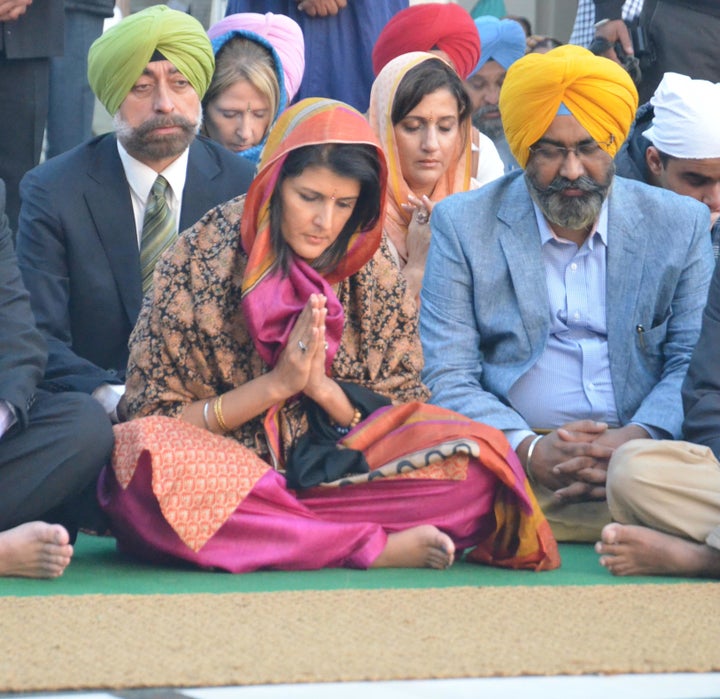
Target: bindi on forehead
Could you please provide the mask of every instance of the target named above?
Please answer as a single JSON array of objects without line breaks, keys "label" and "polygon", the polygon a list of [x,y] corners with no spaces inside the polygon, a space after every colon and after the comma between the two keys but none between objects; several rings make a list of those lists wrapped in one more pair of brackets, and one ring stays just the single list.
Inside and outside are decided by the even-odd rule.
[{"label": "bindi on forehead", "polygon": [[411,113],[404,119],[411,122],[415,121],[419,123],[431,125],[435,123],[453,122],[457,121],[457,114],[437,114],[433,112],[423,114]]}]

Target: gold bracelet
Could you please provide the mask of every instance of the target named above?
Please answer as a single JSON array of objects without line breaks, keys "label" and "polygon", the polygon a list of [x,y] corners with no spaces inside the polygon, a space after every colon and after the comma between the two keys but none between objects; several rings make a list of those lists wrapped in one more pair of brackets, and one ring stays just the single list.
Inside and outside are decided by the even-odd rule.
[{"label": "gold bracelet", "polygon": [[216,420],[217,423],[222,432],[227,432],[230,430],[224,420],[222,410],[222,400],[223,396],[219,395],[215,400],[213,409]]},{"label": "gold bracelet", "polygon": [[361,411],[357,408],[355,408],[352,420],[351,421],[348,426],[351,429],[357,426],[362,419],[362,415]]},{"label": "gold bracelet", "polygon": [[332,426],[339,434],[343,436],[349,433],[353,428],[357,426],[362,419],[362,413],[358,408],[354,408],[353,417],[348,425],[341,425],[337,423],[333,420],[330,421]]}]

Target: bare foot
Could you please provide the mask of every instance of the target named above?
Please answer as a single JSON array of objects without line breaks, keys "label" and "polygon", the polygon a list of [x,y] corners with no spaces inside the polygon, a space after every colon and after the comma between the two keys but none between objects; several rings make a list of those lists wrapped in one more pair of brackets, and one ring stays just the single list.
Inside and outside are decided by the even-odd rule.
[{"label": "bare foot", "polygon": [[662,575],[694,577],[720,577],[720,551],[709,546],[640,526],[611,523],[603,528],[600,541],[595,544],[595,551],[601,555],[599,562],[613,574],[621,576],[632,575]]},{"label": "bare foot", "polygon": [[35,578],[54,578],[61,575],[71,560],[73,550],[67,530],[61,525],[35,521],[18,526],[0,533],[0,576],[15,576]]},{"label": "bare foot", "polygon": [[386,547],[370,567],[395,567],[428,568],[444,569],[452,565],[454,559],[455,547],[452,539],[432,525],[422,525],[402,531],[390,534],[387,540]]}]

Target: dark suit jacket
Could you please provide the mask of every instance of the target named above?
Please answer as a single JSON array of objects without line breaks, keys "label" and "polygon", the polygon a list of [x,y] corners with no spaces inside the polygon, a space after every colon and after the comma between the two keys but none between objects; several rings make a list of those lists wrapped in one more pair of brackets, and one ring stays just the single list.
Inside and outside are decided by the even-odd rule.
[{"label": "dark suit jacket", "polygon": [[14,22],[0,22],[0,49],[4,48],[6,58],[13,59],[41,58],[63,55],[64,39],[64,4],[56,0],[35,0],[27,8],[25,13]]},{"label": "dark suit jacket", "polygon": [[[48,339],[49,355],[44,387],[54,391],[73,390],[91,392],[102,383],[123,383],[128,356],[128,338],[137,318],[142,300],[139,252],[130,192],[113,133],[95,138],[31,170],[21,181],[22,204],[17,239],[18,258],[39,327]],[[254,172],[249,162],[207,139],[199,137],[191,144],[181,210],[180,231],[188,228],[214,206],[247,191]]]},{"label": "dark suit jacket", "polygon": [[700,336],[691,358],[689,369],[682,388],[683,405],[685,413],[683,428],[684,439],[710,447],[717,458],[720,458],[720,349],[720,270],[720,265],[716,265],[711,282],[706,306],[704,312]]},{"label": "dark suit jacket", "polygon": [[45,343],[35,325],[28,294],[23,285],[14,250],[11,232],[5,212],[5,183],[0,179],[0,329],[0,400],[6,401],[14,406],[20,424],[26,427],[28,410],[33,401],[36,388],[43,375],[47,354]]}]

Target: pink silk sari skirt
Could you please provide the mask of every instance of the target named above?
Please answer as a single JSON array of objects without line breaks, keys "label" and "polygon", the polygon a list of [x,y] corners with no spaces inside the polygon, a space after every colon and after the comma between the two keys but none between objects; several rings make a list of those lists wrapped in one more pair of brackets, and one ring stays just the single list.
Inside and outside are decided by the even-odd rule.
[{"label": "pink silk sari skirt", "polygon": [[112,468],[106,468],[101,475],[98,492],[101,504],[110,518],[121,551],[155,563],[185,562],[206,569],[217,569],[237,573],[266,569],[287,570],[310,570],[331,567],[368,568],[384,549],[388,534],[422,524],[433,524],[452,538],[459,551],[475,544],[493,530],[495,520],[493,508],[497,478],[471,458],[465,480],[378,480],[336,488],[315,488],[298,495],[286,488],[284,476],[272,470],[267,471],[220,527],[198,551],[189,547],[168,523],[153,492],[150,459],[140,460],[128,487],[121,487]]},{"label": "pink silk sari skirt", "polygon": [[263,569],[308,570],[330,567],[367,568],[382,553],[389,534],[431,523],[452,538],[458,552],[472,547],[468,560],[504,567],[547,570],[560,565],[556,543],[519,463],[502,433],[439,407],[419,403],[389,407],[376,411],[339,442],[337,448],[358,449],[366,456],[370,474],[346,477],[331,484],[297,492],[287,489],[285,477],[237,441],[169,417],[151,416],[116,426],[112,464],[102,471],[98,488],[99,502],[107,513],[121,550],[152,562],[182,562],[200,567],[240,573]]}]

